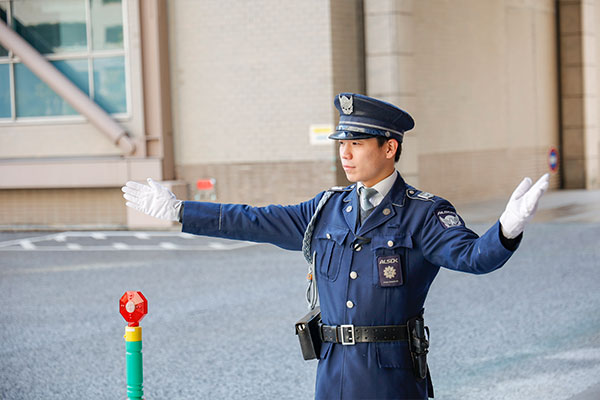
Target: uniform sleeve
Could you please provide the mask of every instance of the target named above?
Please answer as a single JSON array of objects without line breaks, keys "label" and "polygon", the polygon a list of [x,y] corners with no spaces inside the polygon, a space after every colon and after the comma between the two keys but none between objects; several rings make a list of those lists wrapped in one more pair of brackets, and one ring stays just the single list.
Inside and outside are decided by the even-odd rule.
[{"label": "uniform sleeve", "polygon": [[444,200],[436,200],[429,208],[424,224],[421,237],[424,256],[427,260],[435,265],[455,270],[477,274],[489,273],[503,266],[517,248],[519,243],[510,250],[505,247],[501,241],[500,223],[498,221],[484,234],[480,237],[474,232],[467,228],[464,222],[450,203]]},{"label": "uniform sleeve", "polygon": [[278,205],[271,205],[264,207],[252,207],[247,205],[214,203],[187,201],[183,204],[182,227],[182,232],[208,236],[273,244],[282,248],[290,250],[301,250],[304,233],[309,222],[323,193],[319,193],[314,199],[295,205],[284,206]]}]

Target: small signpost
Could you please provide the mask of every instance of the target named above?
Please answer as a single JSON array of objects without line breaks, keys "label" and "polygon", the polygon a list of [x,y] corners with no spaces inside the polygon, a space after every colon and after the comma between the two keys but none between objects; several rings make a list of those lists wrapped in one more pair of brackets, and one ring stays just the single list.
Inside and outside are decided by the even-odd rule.
[{"label": "small signpost", "polygon": [[216,201],[216,191],[215,187],[216,181],[213,177],[209,179],[198,179],[196,183],[196,191],[194,195],[194,201]]},{"label": "small signpost", "polygon": [[140,291],[127,291],[121,298],[119,304],[120,313],[128,323],[128,325],[125,330],[126,350],[127,397],[130,400],[143,400],[143,379],[142,356],[142,329],[139,325],[139,321],[141,321],[148,312],[147,300]]},{"label": "small signpost", "polygon": [[554,173],[558,171],[559,157],[558,150],[553,147],[549,149],[548,156],[548,163],[550,170]]}]

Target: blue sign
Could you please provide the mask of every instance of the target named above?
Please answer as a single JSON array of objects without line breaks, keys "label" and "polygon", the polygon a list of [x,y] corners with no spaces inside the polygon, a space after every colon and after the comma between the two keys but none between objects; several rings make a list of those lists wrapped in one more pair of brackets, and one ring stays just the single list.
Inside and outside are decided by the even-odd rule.
[{"label": "blue sign", "polygon": [[548,154],[548,164],[552,172],[556,172],[558,168],[558,159],[559,161],[558,150],[555,148],[551,148]]}]

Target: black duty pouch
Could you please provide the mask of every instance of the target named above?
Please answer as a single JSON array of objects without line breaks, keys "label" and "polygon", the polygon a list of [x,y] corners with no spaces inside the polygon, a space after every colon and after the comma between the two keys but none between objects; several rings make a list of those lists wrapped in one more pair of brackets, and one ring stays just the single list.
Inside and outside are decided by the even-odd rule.
[{"label": "black duty pouch", "polygon": [[316,307],[299,320],[295,325],[295,330],[299,340],[303,357],[306,360],[319,359],[322,341],[320,330],[321,318],[320,307]]},{"label": "black duty pouch", "polygon": [[408,320],[407,323],[409,348],[413,364],[413,370],[417,379],[422,380],[427,378],[427,382],[429,395],[428,397],[433,398],[434,396],[433,386],[431,380],[427,363],[427,356],[429,345],[429,331],[428,327],[424,325],[424,320],[422,316],[418,316]]}]

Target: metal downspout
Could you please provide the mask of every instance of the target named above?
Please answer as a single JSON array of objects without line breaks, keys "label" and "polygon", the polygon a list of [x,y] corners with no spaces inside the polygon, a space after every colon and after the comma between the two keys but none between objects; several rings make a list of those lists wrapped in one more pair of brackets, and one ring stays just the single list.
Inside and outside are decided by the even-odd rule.
[{"label": "metal downspout", "polygon": [[110,138],[112,142],[120,147],[126,156],[132,154],[135,150],[135,144],[128,135],[127,131],[114,120],[82,91],[49,62],[27,42],[4,22],[0,19],[0,43],[19,57],[24,64],[38,77],[67,102],[77,111],[86,117],[93,125]]}]

